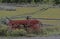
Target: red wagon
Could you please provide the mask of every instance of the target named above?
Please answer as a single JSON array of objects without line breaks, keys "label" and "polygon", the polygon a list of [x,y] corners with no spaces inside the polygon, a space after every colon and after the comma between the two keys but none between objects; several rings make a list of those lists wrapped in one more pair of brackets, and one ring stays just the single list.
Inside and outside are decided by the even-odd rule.
[{"label": "red wagon", "polygon": [[7,21],[7,22],[11,29],[19,29],[23,28],[27,30],[28,29],[33,29],[33,30],[37,29],[35,30],[40,29],[41,23],[39,20],[31,19],[29,19],[28,16],[26,20],[11,20]]}]

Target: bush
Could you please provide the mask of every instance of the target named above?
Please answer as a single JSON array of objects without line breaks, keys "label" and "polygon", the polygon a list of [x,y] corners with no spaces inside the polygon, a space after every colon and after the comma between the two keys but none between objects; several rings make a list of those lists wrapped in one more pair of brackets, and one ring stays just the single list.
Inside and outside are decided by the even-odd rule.
[{"label": "bush", "polygon": [[11,31],[10,36],[24,36],[28,33],[23,29],[19,29],[21,30],[17,29],[16,30],[12,30],[12,33]]},{"label": "bush", "polygon": [[8,28],[8,26],[2,25],[0,25],[0,36],[24,36],[28,33],[23,29],[18,30],[20,29],[18,29],[9,31]]},{"label": "bush", "polygon": [[41,29],[40,34],[42,36],[47,35],[47,30],[45,29]]},{"label": "bush", "polygon": [[8,29],[8,27],[4,25],[0,25],[0,36],[5,36]]}]

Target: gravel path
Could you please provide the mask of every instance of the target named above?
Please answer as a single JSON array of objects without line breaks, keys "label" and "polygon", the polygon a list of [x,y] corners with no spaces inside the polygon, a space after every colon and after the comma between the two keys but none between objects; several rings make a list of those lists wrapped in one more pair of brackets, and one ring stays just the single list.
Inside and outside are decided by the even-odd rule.
[{"label": "gravel path", "polygon": [[0,37],[0,39],[60,39],[60,36],[54,37],[56,36],[52,36],[50,37]]}]

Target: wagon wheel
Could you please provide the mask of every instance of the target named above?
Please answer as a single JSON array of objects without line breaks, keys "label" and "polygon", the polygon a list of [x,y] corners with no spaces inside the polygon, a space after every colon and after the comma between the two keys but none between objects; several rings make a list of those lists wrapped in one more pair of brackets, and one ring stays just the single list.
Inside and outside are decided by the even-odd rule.
[{"label": "wagon wheel", "polygon": [[[33,29],[33,33],[38,34],[40,34],[41,30],[42,25],[43,26],[41,22],[39,22],[39,23],[35,25],[35,29]],[[34,28],[34,27],[33,26],[33,28]]]},{"label": "wagon wheel", "polygon": [[20,29],[24,29],[24,25],[22,24],[17,24],[16,23],[15,28]]},{"label": "wagon wheel", "polygon": [[10,26],[12,30],[14,30],[18,28],[18,24],[11,24],[11,26]]},{"label": "wagon wheel", "polygon": [[30,34],[33,33],[33,29],[31,28],[27,28],[27,32]]},{"label": "wagon wheel", "polygon": [[21,24],[19,25],[21,29],[25,28],[22,26],[25,26]]}]

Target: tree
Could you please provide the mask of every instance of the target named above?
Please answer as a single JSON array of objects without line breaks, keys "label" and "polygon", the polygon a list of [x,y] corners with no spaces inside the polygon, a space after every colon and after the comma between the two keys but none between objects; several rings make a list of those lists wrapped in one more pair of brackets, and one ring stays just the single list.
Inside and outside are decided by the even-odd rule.
[{"label": "tree", "polygon": [[36,3],[40,2],[40,0],[34,0],[35,4]]},{"label": "tree", "polygon": [[18,3],[19,0],[11,0],[11,3]]},{"label": "tree", "polygon": [[60,4],[60,0],[55,0],[55,4]]},{"label": "tree", "polygon": [[60,0],[0,0],[0,3],[43,3],[52,4],[56,3],[54,4],[60,4]]},{"label": "tree", "polygon": [[40,3],[43,3],[43,0],[40,0]]},{"label": "tree", "polygon": [[27,0],[28,3],[34,2],[34,0]]},{"label": "tree", "polygon": [[10,3],[12,1],[10,0],[6,0],[7,3]]},{"label": "tree", "polygon": [[0,3],[2,3],[2,0],[0,0]]},{"label": "tree", "polygon": [[10,0],[2,0],[3,3],[10,3],[12,1]]}]

